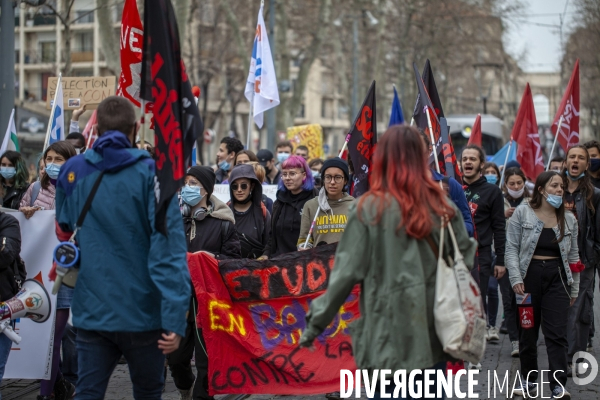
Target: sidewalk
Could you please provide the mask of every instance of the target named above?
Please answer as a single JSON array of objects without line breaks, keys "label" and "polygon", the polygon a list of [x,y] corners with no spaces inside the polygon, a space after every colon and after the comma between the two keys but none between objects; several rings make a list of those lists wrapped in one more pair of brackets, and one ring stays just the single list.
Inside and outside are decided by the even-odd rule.
[{"label": "sidewalk", "polygon": [[[510,357],[511,345],[508,336],[500,334],[500,342],[488,343],[479,378],[479,384],[474,392],[479,395],[479,399],[506,399],[506,391],[503,395],[497,392],[495,397],[491,387],[491,397],[488,397],[488,384],[487,380],[488,370],[493,377],[494,370],[500,376],[504,376],[505,372],[509,371],[509,382],[514,382],[515,373],[520,368],[519,359]],[[27,380],[4,380],[0,386],[3,400],[35,400],[39,390],[39,382]],[[110,400],[132,400],[133,396],[127,365],[118,365],[112,376],[106,396]],[[574,400],[600,400],[600,373],[592,383],[584,387],[575,385],[570,377],[566,387]],[[302,396],[252,395],[246,400],[269,400],[279,398],[283,400],[324,399],[324,395]],[[179,395],[169,374],[168,374],[163,400],[179,400]],[[543,335],[540,339],[538,351],[539,369],[548,369],[547,355]],[[594,308],[596,327],[600,327],[600,293],[596,287]],[[600,329],[594,341],[594,349],[592,353],[596,358],[600,360]],[[241,400],[246,396],[240,395],[216,396],[218,400]],[[551,398],[547,383],[542,391],[545,398]],[[466,390],[466,385],[462,385],[462,390]]]}]

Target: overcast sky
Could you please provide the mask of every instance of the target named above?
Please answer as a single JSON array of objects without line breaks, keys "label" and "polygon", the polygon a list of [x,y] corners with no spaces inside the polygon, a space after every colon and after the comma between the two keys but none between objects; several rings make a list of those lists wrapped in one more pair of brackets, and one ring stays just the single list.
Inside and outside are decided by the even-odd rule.
[{"label": "overcast sky", "polygon": [[524,54],[525,58],[518,63],[525,72],[556,72],[560,70],[559,64],[562,53],[561,48],[560,25],[561,17],[567,5],[563,26],[563,41],[567,40],[569,31],[572,27],[572,18],[575,8],[573,0],[522,0],[525,7],[520,18],[508,22],[509,33],[505,38],[508,52],[516,57]]}]

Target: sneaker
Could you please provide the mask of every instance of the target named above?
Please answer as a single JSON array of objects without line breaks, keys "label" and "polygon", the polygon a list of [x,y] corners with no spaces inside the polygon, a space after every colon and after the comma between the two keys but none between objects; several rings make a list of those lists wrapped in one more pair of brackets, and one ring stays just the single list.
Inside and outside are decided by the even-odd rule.
[{"label": "sneaker", "polygon": [[500,340],[498,330],[498,328],[494,327],[492,327],[488,329],[487,338],[488,341],[498,341]]},{"label": "sneaker", "polygon": [[570,400],[571,398],[571,394],[562,387],[560,386],[556,386],[552,391],[552,399]]},{"label": "sneaker", "polygon": [[586,350],[588,352],[592,352],[593,350],[593,339],[591,338],[589,338]]},{"label": "sneaker", "polygon": [[54,395],[55,393],[54,400],[68,400],[74,397],[75,391],[75,386],[69,382],[63,377],[61,379],[56,381],[54,387]]},{"label": "sneaker", "polygon": [[523,381],[521,386],[518,386],[514,389],[513,394],[516,394],[521,396],[525,398],[530,397],[536,397],[537,395],[537,384],[531,382],[525,381]]},{"label": "sneaker", "polygon": [[193,390],[193,384],[192,387],[190,389],[186,390],[177,389],[180,395],[179,399],[182,400],[192,400]]},{"label": "sneaker", "polygon": [[468,367],[468,369],[472,370],[474,369],[481,370],[482,368],[482,367],[481,363],[474,364],[469,362]]},{"label": "sneaker", "polygon": [[519,342],[517,341],[513,341],[511,342],[512,346],[511,356],[514,357],[519,357]]}]

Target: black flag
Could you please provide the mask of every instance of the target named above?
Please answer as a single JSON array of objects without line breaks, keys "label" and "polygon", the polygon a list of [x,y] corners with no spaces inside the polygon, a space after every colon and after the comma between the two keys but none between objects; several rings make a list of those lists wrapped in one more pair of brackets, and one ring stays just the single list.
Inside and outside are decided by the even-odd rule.
[{"label": "black flag", "polygon": [[171,198],[183,184],[187,167],[191,164],[191,154],[195,140],[203,133],[203,123],[199,113],[183,63],[177,25],[171,0],[145,0],[144,15],[144,36],[141,89],[141,97],[153,103],[152,109],[155,133],[156,169],[156,229],[166,235],[166,211]]},{"label": "black flag", "polygon": [[444,117],[443,111],[440,98],[438,93],[429,59],[427,59],[423,72],[422,77],[424,84],[438,119]]},{"label": "black flag", "polygon": [[376,118],[376,108],[375,81],[373,81],[366,97],[361,107],[349,134],[348,149],[349,153],[354,169],[354,187],[352,195],[357,198],[369,190],[369,178],[372,156],[375,150],[377,141]]}]

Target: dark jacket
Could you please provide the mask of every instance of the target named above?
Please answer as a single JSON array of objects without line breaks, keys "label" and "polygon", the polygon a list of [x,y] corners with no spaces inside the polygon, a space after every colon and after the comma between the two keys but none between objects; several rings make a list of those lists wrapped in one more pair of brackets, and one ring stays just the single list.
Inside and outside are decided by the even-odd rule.
[{"label": "dark jacket", "polygon": [[15,188],[14,186],[8,187],[10,186],[3,186],[4,191],[4,195],[2,201],[3,202],[2,207],[7,208],[18,210],[20,206],[20,203],[22,199],[29,187],[29,184],[28,184],[20,188]]},{"label": "dark jacket", "polygon": [[215,183],[218,184],[225,184],[229,182],[228,178],[227,177],[227,172],[220,168],[218,168],[215,173],[216,178],[215,179]]},{"label": "dark jacket", "polygon": [[273,206],[273,210],[270,239],[265,250],[264,255],[271,257],[290,252],[297,251],[297,245],[300,232],[303,208],[306,202],[319,194],[315,190],[303,191],[294,196],[289,190],[279,190],[277,193],[277,199]]},{"label": "dark jacket", "polygon": [[586,197],[587,193],[585,187],[581,186],[574,194],[575,205],[577,214],[577,219],[579,227],[578,246],[581,260],[587,268],[595,266],[600,262],[600,190],[594,187],[594,194],[592,198],[592,203],[595,209],[594,213],[586,206]]},{"label": "dark jacket", "polygon": [[498,186],[488,183],[485,177],[482,177],[475,182],[466,185],[465,194],[474,218],[474,223],[479,249],[489,249],[493,242],[496,256],[496,265],[504,266],[505,241],[506,222],[504,212],[504,198],[502,192]]},{"label": "dark jacket", "polygon": [[[236,222],[236,229],[240,244],[242,258],[257,258],[262,255],[270,237],[271,221],[271,215],[266,206],[263,204],[262,185],[257,178],[254,172],[254,168],[248,164],[242,164],[233,168],[229,176],[230,186],[230,199],[229,206],[234,215]],[[235,212],[234,205],[235,198],[231,186],[236,180],[244,177],[254,183],[254,188],[250,193],[252,205],[249,211],[251,211],[254,224],[251,228],[248,224],[244,227],[240,225],[238,219],[239,214]],[[260,240],[255,239],[257,236]]]},{"label": "dark jacket", "polygon": [[239,239],[234,225],[235,221],[233,214],[227,205],[219,200],[215,196],[211,196],[209,200],[209,207],[213,210],[202,220],[195,220],[192,218],[184,217],[186,240],[188,252],[206,251],[214,254],[217,259],[224,259],[241,258],[241,253]]},{"label": "dark jacket", "polygon": [[265,176],[265,180],[267,184],[272,185],[278,185],[281,179],[281,169],[278,169],[278,171],[275,177],[274,177],[272,181],[268,175]]},{"label": "dark jacket", "polygon": [[18,289],[15,280],[15,262],[20,257],[21,245],[21,235],[19,223],[17,219],[8,213],[0,212],[0,300],[3,301],[10,299],[17,293]]},{"label": "dark jacket", "polygon": [[166,211],[166,236],[155,228],[155,163],[147,152],[133,147],[125,134],[117,131],[107,131],[95,141],[94,146],[83,154],[71,158],[61,167],[56,187],[56,217],[59,236],[73,231],[82,209],[101,171],[105,172],[84,222],[76,236],[81,252],[80,269],[72,304],[74,326],[87,330],[115,332],[142,332],[162,329],[184,336],[186,328],[185,316],[191,290],[186,259],[185,238],[176,196],[172,197]]},{"label": "dark jacket", "polygon": [[435,182],[443,181],[448,184],[448,195],[458,208],[462,215],[465,223],[465,226],[470,237],[474,237],[474,229],[471,212],[463,188],[454,178],[450,177],[444,180],[444,176],[432,170],[432,177]]}]

